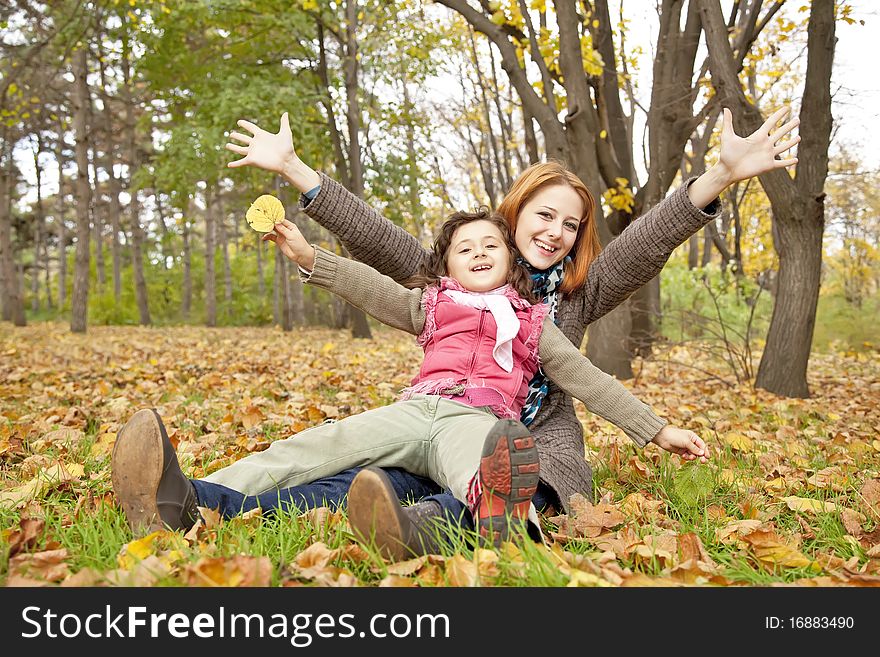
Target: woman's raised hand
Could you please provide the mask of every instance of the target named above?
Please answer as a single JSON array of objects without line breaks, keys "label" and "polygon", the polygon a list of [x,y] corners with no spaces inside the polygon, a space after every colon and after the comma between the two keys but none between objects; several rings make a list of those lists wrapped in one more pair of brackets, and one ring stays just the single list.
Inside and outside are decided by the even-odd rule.
[{"label": "woman's raised hand", "polygon": [[315,250],[303,236],[295,224],[286,219],[274,225],[274,233],[267,233],[262,236],[262,241],[272,241],[278,246],[283,254],[305,270],[312,271],[314,267],[315,257]]},{"label": "woman's raised hand", "polygon": [[710,457],[710,450],[706,444],[695,432],[667,425],[653,438],[652,442],[669,452],[680,455],[685,461],[692,461],[699,458],[700,462],[706,463]]},{"label": "woman's raised hand", "polygon": [[244,145],[230,142],[225,145],[226,149],[244,157],[240,159],[229,162],[227,166],[232,168],[249,165],[282,175],[285,179],[302,192],[308,191],[320,183],[320,178],[316,172],[302,162],[295,151],[287,112],[282,114],[278,133],[271,133],[246,120],[238,120],[237,125],[251,133],[250,135],[235,131],[231,132],[229,138]]},{"label": "woman's raised hand", "polygon": [[723,108],[723,120],[721,136],[721,149],[719,161],[688,186],[687,193],[694,206],[698,208],[705,208],[731,184],[778,169],[791,166],[799,160],[795,157],[775,159],[794,146],[800,141],[800,136],[796,135],[786,139],[787,135],[799,125],[799,118],[794,118],[777,129],[775,125],[789,113],[789,108],[785,107],[773,113],[758,130],[746,137],[739,137],[733,130],[731,111]]},{"label": "woman's raised hand", "polygon": [[740,137],[734,132],[731,113],[726,107],[723,111],[723,118],[719,164],[726,169],[729,174],[731,184],[768,172],[774,169],[792,166],[799,160],[795,157],[775,159],[798,144],[801,136],[797,135],[786,138],[799,124],[799,119],[795,117],[777,128],[776,124],[787,116],[790,111],[789,107],[784,107],[771,114],[758,130],[746,137]]}]

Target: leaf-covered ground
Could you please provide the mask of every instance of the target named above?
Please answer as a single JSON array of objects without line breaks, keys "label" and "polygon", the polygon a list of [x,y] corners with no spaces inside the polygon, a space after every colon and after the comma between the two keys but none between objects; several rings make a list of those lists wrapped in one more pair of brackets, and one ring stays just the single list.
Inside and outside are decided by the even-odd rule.
[{"label": "leaf-covered ground", "polygon": [[[576,405],[585,428],[587,455],[595,470],[595,498],[573,500],[571,515],[545,518],[546,547],[527,542],[508,543],[500,550],[470,549],[463,540],[444,554],[389,565],[351,539],[344,514],[323,509],[304,514],[263,517],[258,513],[224,521],[210,513],[189,533],[160,532],[144,537],[132,536],[114,503],[110,486],[109,455],[118,429],[137,408],[158,407],[188,475],[199,477],[327,418],[339,418],[390,402],[416,371],[421,352],[410,337],[390,330],[376,331],[374,341],[353,341],[347,332],[313,329],[286,334],[277,329],[236,329],[93,327],[86,336],[70,334],[65,324],[36,324],[23,329],[0,325],[0,581],[6,585],[329,585],[338,586],[589,585],[879,585],[880,574],[880,354],[813,354],[810,381],[813,399],[783,399],[745,385],[727,388],[705,374],[717,364],[694,362],[701,369],[642,362],[638,379],[625,385],[674,424],[697,430],[714,449],[710,465],[690,466],[652,446],[640,452],[615,428]],[[674,360],[686,363],[697,356],[681,351]]]}]

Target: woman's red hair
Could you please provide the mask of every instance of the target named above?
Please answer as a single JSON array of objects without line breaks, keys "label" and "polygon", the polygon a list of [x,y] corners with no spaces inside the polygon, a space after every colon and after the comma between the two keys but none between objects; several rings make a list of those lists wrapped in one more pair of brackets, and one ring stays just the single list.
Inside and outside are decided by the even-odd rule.
[{"label": "woman's red hair", "polygon": [[537,163],[527,168],[517,179],[497,209],[498,214],[502,215],[510,226],[511,230],[515,235],[518,218],[523,207],[538,191],[546,187],[556,185],[566,185],[574,190],[582,200],[584,208],[583,214],[580,218],[580,227],[574,244],[569,254],[573,260],[566,267],[564,280],[560,290],[564,293],[570,293],[584,285],[589,267],[601,250],[595,219],[595,199],[584,183],[561,163],[554,161],[544,163]]}]

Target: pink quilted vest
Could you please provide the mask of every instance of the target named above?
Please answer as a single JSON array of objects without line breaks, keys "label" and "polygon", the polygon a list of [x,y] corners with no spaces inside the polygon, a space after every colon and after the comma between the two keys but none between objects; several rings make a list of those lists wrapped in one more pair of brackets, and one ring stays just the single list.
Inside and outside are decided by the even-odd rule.
[{"label": "pink quilted vest", "polygon": [[401,399],[408,399],[417,394],[437,395],[472,406],[489,406],[498,418],[519,419],[530,381],[539,367],[538,346],[543,322],[548,310],[546,304],[530,305],[511,288],[507,288],[506,295],[510,301],[520,322],[520,329],[513,341],[513,370],[509,374],[497,364],[492,354],[495,343],[496,324],[490,311],[457,304],[442,291],[449,289],[465,291],[455,280],[442,278],[439,286],[426,287],[422,300],[426,315],[425,325],[417,340],[426,353],[419,373],[413,380],[411,386],[402,392]]}]

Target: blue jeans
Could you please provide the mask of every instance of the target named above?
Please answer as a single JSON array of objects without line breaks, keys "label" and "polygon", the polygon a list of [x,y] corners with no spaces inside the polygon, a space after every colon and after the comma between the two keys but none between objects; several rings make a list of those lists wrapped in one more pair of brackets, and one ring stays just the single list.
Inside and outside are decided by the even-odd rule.
[{"label": "blue jeans", "polygon": [[[219,510],[222,517],[229,518],[259,507],[268,515],[277,508],[295,508],[301,511],[324,506],[334,509],[344,507],[350,486],[354,478],[362,468],[357,467],[299,486],[248,496],[222,485],[201,480],[191,480],[196,491],[199,506]],[[400,468],[384,468],[400,501],[418,501],[425,497],[441,493],[443,489],[430,479],[413,475]],[[451,499],[460,504],[455,498],[449,495]]]},{"label": "blue jeans", "polygon": [[[191,480],[196,492],[199,506],[218,510],[223,518],[230,518],[259,507],[268,516],[276,509],[294,507],[301,511],[324,506],[334,508],[343,507],[352,481],[362,468],[357,467],[300,486],[248,496],[219,484],[200,480]],[[417,476],[398,468],[384,468],[400,501],[422,501],[431,500],[439,504],[449,525],[472,531],[474,527],[472,515],[463,503],[447,492],[443,492],[437,484],[428,478]],[[560,508],[557,495],[545,484],[540,481],[532,501],[540,512],[550,507]]]}]

